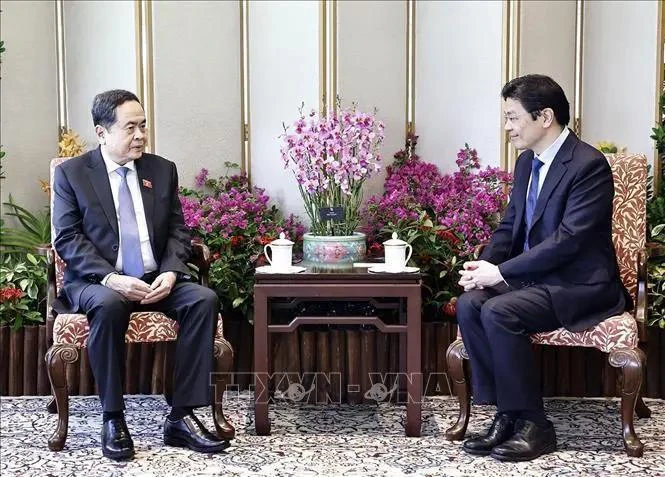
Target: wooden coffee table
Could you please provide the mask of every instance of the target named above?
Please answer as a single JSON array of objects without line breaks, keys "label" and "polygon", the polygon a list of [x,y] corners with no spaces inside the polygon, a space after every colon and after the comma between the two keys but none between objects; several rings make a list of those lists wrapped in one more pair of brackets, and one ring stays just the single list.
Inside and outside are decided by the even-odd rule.
[{"label": "wooden coffee table", "polygon": [[[402,333],[406,342],[406,422],[406,436],[418,437],[421,432],[421,410],[422,388],[421,359],[421,273],[371,273],[365,268],[326,269],[309,267],[305,272],[294,274],[271,274],[259,273],[255,274],[254,299],[254,362],[255,384],[255,422],[257,435],[270,435],[269,404],[269,386],[272,367],[270,359],[270,333],[292,332],[302,324],[373,325],[383,333]],[[403,299],[406,305],[406,323],[386,324],[377,316],[296,316],[289,324],[270,324],[271,298],[295,298],[369,300],[380,297]]]}]

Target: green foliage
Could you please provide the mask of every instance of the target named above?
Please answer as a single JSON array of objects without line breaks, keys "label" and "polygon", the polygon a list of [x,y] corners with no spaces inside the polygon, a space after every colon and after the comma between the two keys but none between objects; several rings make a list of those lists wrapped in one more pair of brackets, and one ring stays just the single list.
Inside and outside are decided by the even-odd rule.
[{"label": "green foliage", "polygon": [[3,169],[3,164],[2,160],[3,160],[6,154],[5,152],[1,150],[2,146],[1,144],[0,146],[0,179],[4,179],[6,178],[5,173]]},{"label": "green foliage", "polygon": [[[1,150],[2,146],[1,144],[0,147],[0,179],[5,179],[5,174],[3,170],[2,163],[3,165],[2,161],[6,155],[4,151]],[[5,51],[4,45],[4,41],[0,41],[0,54],[4,53]],[[1,56],[0,58],[0,64],[1,62]]]},{"label": "green foliage", "polygon": [[24,257],[10,256],[5,256],[0,271],[0,325],[8,325],[16,329],[29,324],[39,324],[44,321],[47,274],[46,258],[28,253]]},{"label": "green foliage", "polygon": [[9,209],[5,215],[16,219],[21,227],[19,228],[8,228],[4,226],[4,221],[0,226],[0,238],[3,253],[17,253],[21,254],[32,252],[39,246],[50,243],[51,239],[51,234],[50,211],[46,207],[44,211],[35,213],[31,212],[27,209],[15,203],[10,195],[8,202],[2,204]]},{"label": "green foliage", "polygon": [[[649,261],[648,266],[648,273],[649,277],[648,288],[648,301],[649,305],[648,316],[648,324],[652,326],[658,326],[665,329],[665,256],[656,256]],[[660,243],[665,243],[665,221],[651,229],[651,239]]]},{"label": "green foliage", "polygon": [[649,280],[648,287],[649,297],[648,324],[651,326],[658,326],[665,329],[665,262],[659,263],[649,263]]},{"label": "green foliage", "polygon": [[651,201],[647,203],[647,221],[650,227],[654,227],[651,231],[650,238],[653,241],[665,242],[665,234],[662,234],[660,229],[654,236],[655,227],[665,223],[665,196],[659,195],[661,196],[656,197]]},{"label": "green foliage", "polygon": [[409,264],[419,268],[423,276],[423,308],[428,316],[439,316],[443,306],[459,294],[460,289],[457,284],[458,278],[458,272],[461,268],[463,260],[458,260],[459,251],[458,247],[463,241],[446,227],[434,224],[427,211],[422,211],[419,216],[418,220],[401,220],[396,225],[390,224],[381,230],[382,234],[380,240],[388,239],[395,231],[400,239],[404,240],[412,246],[412,254]]},{"label": "green foliage", "polygon": [[657,151],[661,154],[665,154],[665,88],[661,95],[659,103],[661,120],[659,124],[652,129],[653,134],[650,136],[656,143],[656,147]]}]

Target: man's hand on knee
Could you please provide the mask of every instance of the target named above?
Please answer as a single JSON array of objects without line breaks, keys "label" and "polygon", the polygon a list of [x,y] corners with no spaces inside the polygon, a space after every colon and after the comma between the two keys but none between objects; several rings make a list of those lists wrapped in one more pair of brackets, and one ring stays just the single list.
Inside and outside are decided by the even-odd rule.
[{"label": "man's hand on knee", "polygon": [[173,272],[170,271],[159,274],[150,286],[150,292],[141,300],[141,304],[143,305],[155,303],[161,300],[169,295],[175,284],[178,276]]},{"label": "man's hand on knee", "polygon": [[480,289],[493,286],[503,281],[503,278],[497,266],[481,259],[480,261],[475,261],[465,262],[463,266],[464,269],[460,271],[461,277],[459,285],[463,287],[466,292],[475,288]]},{"label": "man's hand on knee", "polygon": [[119,293],[131,301],[141,301],[152,291],[150,286],[143,281],[137,278],[125,275],[113,274],[107,278],[105,285],[109,288]]}]

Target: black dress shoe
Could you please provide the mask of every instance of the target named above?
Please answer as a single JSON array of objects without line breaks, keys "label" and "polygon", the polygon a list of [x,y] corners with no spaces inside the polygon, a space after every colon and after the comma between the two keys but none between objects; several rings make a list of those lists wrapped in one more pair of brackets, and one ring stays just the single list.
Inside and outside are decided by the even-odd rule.
[{"label": "black dress shoe", "polygon": [[548,425],[545,427],[541,427],[530,421],[522,420],[518,420],[515,425],[515,434],[509,439],[502,444],[497,446],[492,450],[491,457],[503,461],[526,461],[534,459],[544,454],[556,451],[556,436],[554,428],[551,422],[547,421]]},{"label": "black dress shoe", "polygon": [[102,445],[102,452],[104,456],[113,460],[123,460],[132,458],[135,454],[134,445],[125,422],[124,418],[115,418],[103,423],[101,435]]},{"label": "black dress shoe", "polygon": [[172,421],[167,417],[164,424],[164,441],[165,445],[180,447],[186,447],[196,452],[209,453],[216,453],[222,451],[230,446],[229,441],[219,439],[207,430],[199,420],[192,413],[176,421]]},{"label": "black dress shoe", "polygon": [[487,433],[483,436],[467,439],[464,443],[462,447],[465,452],[475,455],[489,455],[494,447],[504,442],[514,434],[514,428],[515,420],[504,413],[498,413],[495,418]]}]

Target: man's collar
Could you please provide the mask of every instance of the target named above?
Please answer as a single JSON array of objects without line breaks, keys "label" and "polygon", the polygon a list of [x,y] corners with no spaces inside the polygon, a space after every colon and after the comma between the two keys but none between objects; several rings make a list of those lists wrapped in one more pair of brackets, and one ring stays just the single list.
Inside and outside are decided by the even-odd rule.
[{"label": "man's collar", "polygon": [[546,165],[551,163],[560,149],[566,139],[570,133],[568,127],[564,127],[561,133],[554,142],[539,155],[533,154],[537,158]]},{"label": "man's collar", "polygon": [[126,167],[134,172],[136,170],[135,161],[133,160],[130,161],[121,166],[115,162],[107,158],[103,152],[100,147],[100,151],[108,173],[109,174],[113,173],[116,170],[121,167]]}]

